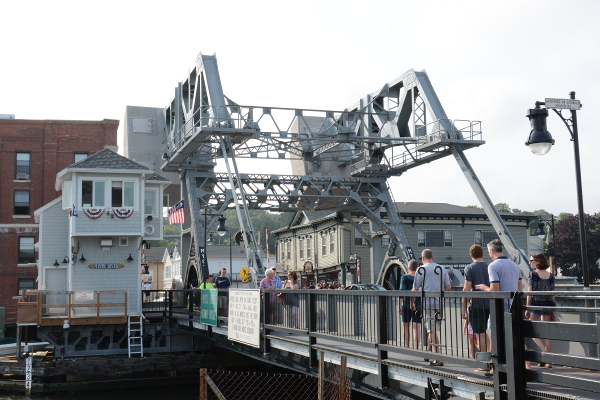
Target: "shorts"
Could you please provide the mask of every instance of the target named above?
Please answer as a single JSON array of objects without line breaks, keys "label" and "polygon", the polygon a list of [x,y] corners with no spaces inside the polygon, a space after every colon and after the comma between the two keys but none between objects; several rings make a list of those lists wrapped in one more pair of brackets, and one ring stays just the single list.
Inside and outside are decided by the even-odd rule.
[{"label": "shorts", "polygon": [[487,322],[489,318],[490,314],[490,309],[478,308],[470,307],[469,312],[469,321],[473,329],[473,333],[476,334],[485,333],[487,328]]},{"label": "shorts", "polygon": [[410,323],[411,321],[415,323],[421,323],[422,317],[421,319],[420,314],[421,313],[417,314],[417,311],[415,311],[406,307],[402,307],[402,322],[405,323]]},{"label": "shorts", "polygon": [[434,332],[441,331],[441,320],[437,320],[435,315],[441,313],[441,309],[437,309],[433,308],[431,309],[427,309],[425,315],[426,313],[427,328],[427,332]]},{"label": "shorts", "polygon": [[468,338],[474,338],[475,335],[474,334],[471,324],[469,323],[467,327],[467,332]]},{"label": "shorts", "polygon": [[553,311],[545,310],[531,310],[530,313],[535,316],[540,317],[546,315],[552,315]]}]

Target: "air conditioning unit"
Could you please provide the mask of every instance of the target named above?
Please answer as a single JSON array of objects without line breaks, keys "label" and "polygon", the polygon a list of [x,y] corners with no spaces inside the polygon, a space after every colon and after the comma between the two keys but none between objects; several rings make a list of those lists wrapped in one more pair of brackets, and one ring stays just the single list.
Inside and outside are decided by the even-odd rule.
[{"label": "air conditioning unit", "polygon": [[27,173],[17,173],[16,175],[16,179],[19,180],[28,180],[29,178],[29,174]]}]

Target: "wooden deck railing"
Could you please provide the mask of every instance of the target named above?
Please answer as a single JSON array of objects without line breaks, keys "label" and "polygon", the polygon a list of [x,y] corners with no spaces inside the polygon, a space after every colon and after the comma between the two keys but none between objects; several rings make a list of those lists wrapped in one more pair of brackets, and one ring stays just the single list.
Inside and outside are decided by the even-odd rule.
[{"label": "wooden deck railing", "polygon": [[40,326],[55,326],[62,325],[66,322],[71,325],[120,324],[127,322],[127,291],[56,291],[35,290],[25,292],[22,299],[18,304],[17,324],[36,324]]}]

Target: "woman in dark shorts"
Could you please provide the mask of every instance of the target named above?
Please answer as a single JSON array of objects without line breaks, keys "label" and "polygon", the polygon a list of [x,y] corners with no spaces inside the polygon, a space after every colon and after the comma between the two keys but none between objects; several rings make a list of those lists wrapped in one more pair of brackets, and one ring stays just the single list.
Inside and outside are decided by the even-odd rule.
[{"label": "woman in dark shorts", "polygon": [[[528,291],[554,291],[555,287],[555,278],[553,274],[548,271],[549,265],[545,256],[541,253],[533,253],[530,258],[530,264],[535,269],[530,275]],[[539,296],[533,295],[527,297],[527,306],[555,307],[555,296]],[[552,321],[554,312],[551,310],[526,310],[525,317],[533,321],[541,320],[544,321]],[[551,352],[552,346],[552,342],[550,339],[532,338],[542,352]],[[539,366],[544,367],[551,368],[551,364],[540,363]]]}]

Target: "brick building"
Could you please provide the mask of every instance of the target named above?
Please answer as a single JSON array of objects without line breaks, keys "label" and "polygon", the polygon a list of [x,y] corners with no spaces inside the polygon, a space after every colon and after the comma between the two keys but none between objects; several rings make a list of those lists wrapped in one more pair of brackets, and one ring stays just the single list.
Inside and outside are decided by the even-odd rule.
[{"label": "brick building", "polygon": [[0,259],[0,307],[17,303],[12,297],[18,295],[20,290],[37,288],[36,278],[38,274],[36,252],[36,244],[38,240],[38,225],[34,220],[34,211],[61,195],[55,189],[56,174],[71,164],[105,148],[117,151],[117,136],[118,120],[87,121],[41,120],[0,119],[0,202],[3,206],[0,210],[0,248],[2,252]]}]

